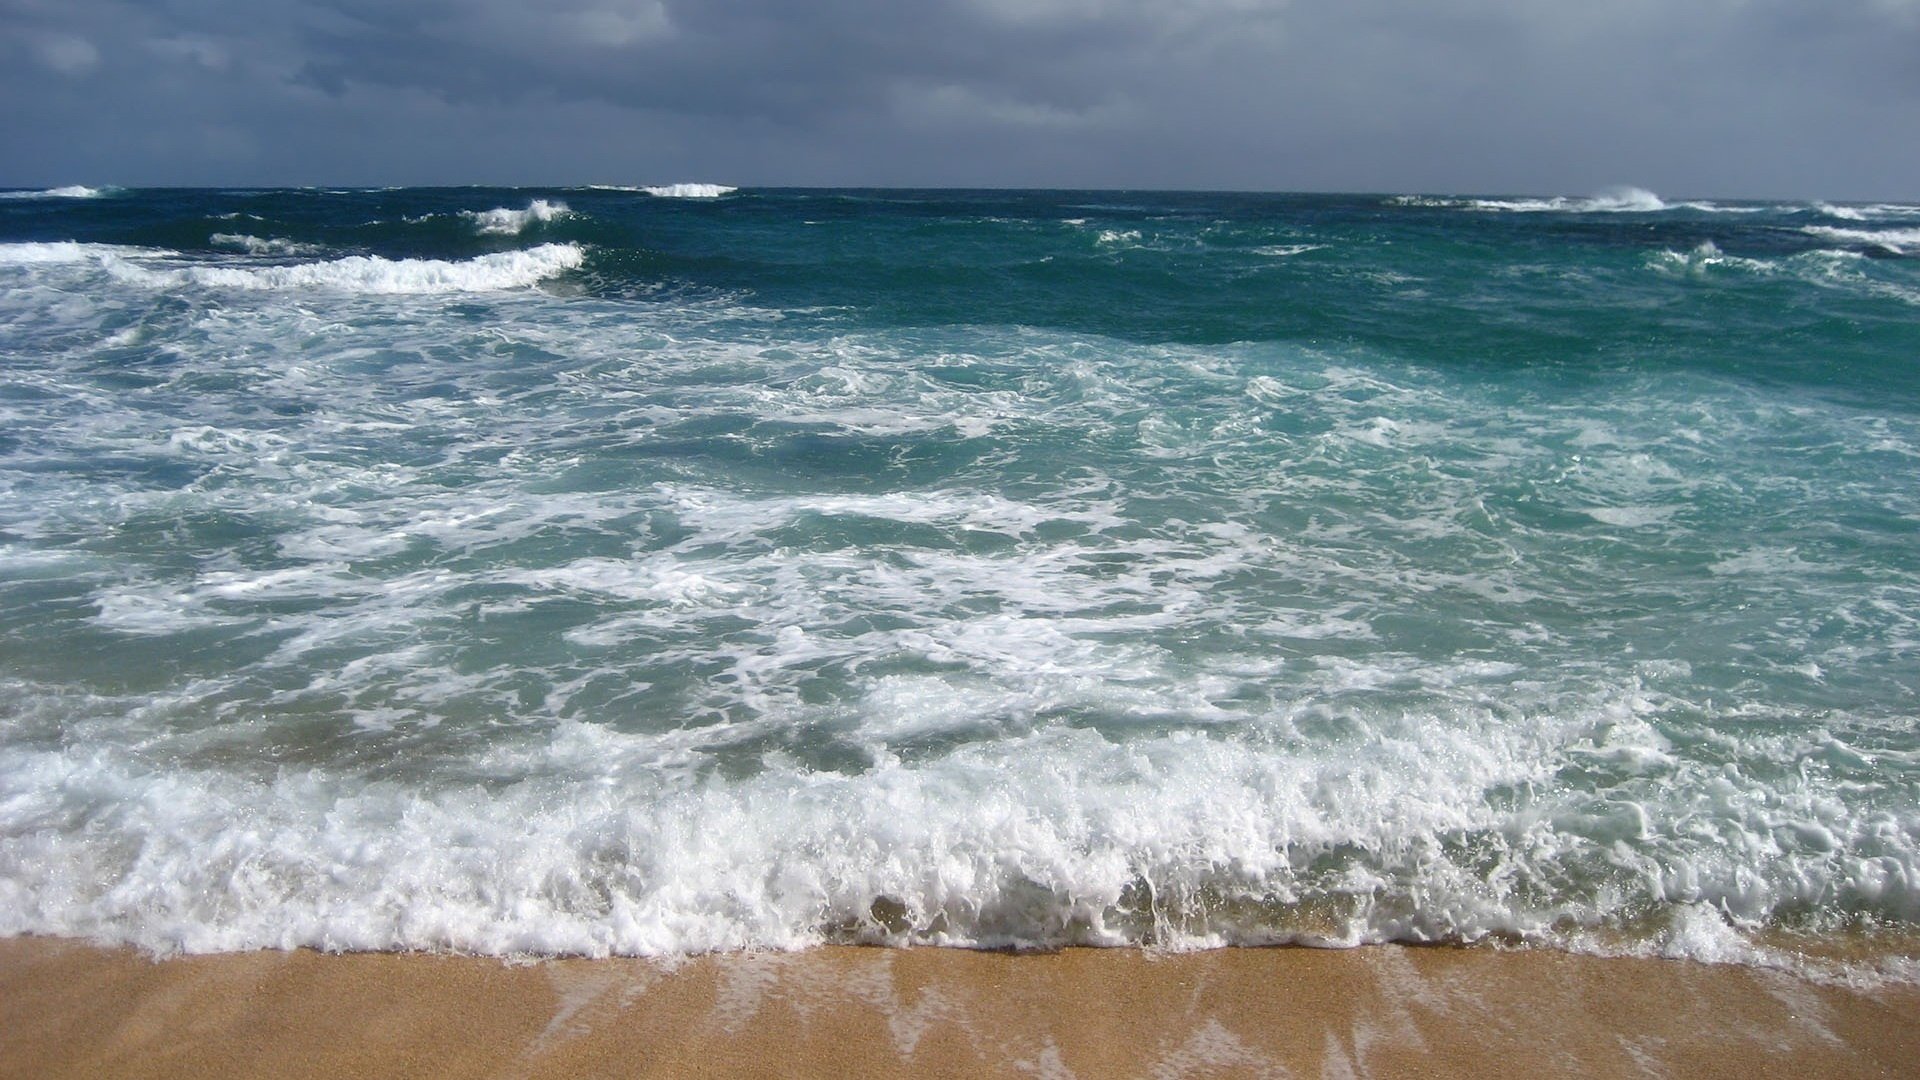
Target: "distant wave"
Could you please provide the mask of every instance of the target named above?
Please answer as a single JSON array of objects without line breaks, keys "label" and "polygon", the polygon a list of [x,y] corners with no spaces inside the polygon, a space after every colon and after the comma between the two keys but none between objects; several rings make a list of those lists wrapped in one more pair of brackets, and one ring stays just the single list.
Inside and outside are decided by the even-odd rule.
[{"label": "distant wave", "polygon": [[280,238],[262,238],[246,234],[216,233],[210,236],[209,241],[213,245],[241,250],[253,255],[292,255],[315,254],[325,249],[317,245],[307,244]]},{"label": "distant wave", "polygon": [[1476,209],[1528,212],[1568,212],[1583,213],[1606,212],[1657,212],[1669,209],[1669,205],[1653,192],[1638,188],[1627,187],[1610,190],[1584,198],[1555,197],[1546,199],[1490,200],[1474,200],[1472,206]]},{"label": "distant wave", "polygon": [[0,265],[27,266],[94,262],[115,280],[143,287],[163,288],[191,286],[244,290],[293,290],[311,288],[366,294],[419,294],[497,291],[524,288],[578,267],[585,261],[582,249],[573,244],[548,244],[524,250],[493,253],[465,260],[389,259],[373,256],[351,256],[333,260],[266,267],[146,265],[151,261],[178,258],[180,253],[156,249],[62,242],[26,244],[0,244]]},{"label": "distant wave", "polygon": [[1847,221],[1864,222],[1880,218],[1920,216],[1920,206],[1900,204],[1867,204],[1847,205],[1815,202],[1812,209],[1824,216]]},{"label": "distant wave", "polygon": [[80,198],[84,199],[99,198],[111,194],[115,189],[103,187],[96,188],[79,185],[70,185],[35,191],[20,191],[0,192],[0,199]]},{"label": "distant wave", "polygon": [[485,211],[463,211],[461,215],[475,222],[476,232],[483,235],[518,235],[532,224],[549,222],[572,213],[565,203],[534,198],[525,209],[496,208]]},{"label": "distant wave", "polygon": [[54,242],[0,243],[0,266],[24,266],[74,263],[95,261],[106,257],[159,256],[171,254],[162,250],[116,245],[90,244],[67,241]]},{"label": "distant wave", "polygon": [[1650,213],[1682,209],[1713,213],[1762,213],[1774,208],[1763,206],[1736,206],[1698,200],[1670,203],[1651,191],[1635,187],[1620,187],[1583,197],[1558,196],[1543,198],[1480,198],[1409,195],[1393,196],[1387,200],[1388,205],[1411,207],[1451,208],[1481,211],[1587,213]]},{"label": "distant wave", "polygon": [[1920,228],[1873,230],[1810,225],[1802,227],[1802,232],[1815,236],[1844,243],[1852,243],[1875,246],[1896,254],[1910,254],[1920,247]]},{"label": "distant wave", "polygon": [[[1759,259],[1728,255],[1711,241],[1704,241],[1688,252],[1663,250],[1650,257],[1649,264],[1653,269],[1672,275],[1706,278],[1723,271],[1756,277],[1767,277],[1784,274],[1812,286],[1843,290],[1896,300],[1910,304],[1920,304],[1920,290],[1874,277],[1864,268],[1868,258],[1857,250],[1821,249],[1797,253],[1783,258]],[[1911,230],[1915,237],[1920,240],[1920,230]],[[1852,230],[1826,230],[1833,232],[1847,232]]]},{"label": "distant wave", "polygon": [[589,185],[594,190],[632,192],[667,198],[716,198],[736,192],[739,188],[724,185],[703,183],[676,183],[671,185],[654,186]]},{"label": "distant wave", "polygon": [[1703,241],[1688,252],[1678,252],[1670,249],[1660,251],[1651,257],[1651,263],[1659,269],[1697,274],[1714,267],[1728,267],[1754,273],[1773,273],[1777,268],[1773,262],[1726,255],[1713,241]]}]

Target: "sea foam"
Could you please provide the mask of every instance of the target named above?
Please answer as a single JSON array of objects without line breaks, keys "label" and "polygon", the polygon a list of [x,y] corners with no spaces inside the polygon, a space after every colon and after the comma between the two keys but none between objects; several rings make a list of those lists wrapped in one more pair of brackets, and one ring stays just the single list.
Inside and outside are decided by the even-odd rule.
[{"label": "sea foam", "polygon": [[1509,199],[1474,199],[1466,204],[1473,209],[1521,212],[1623,213],[1657,212],[1669,209],[1669,205],[1653,192],[1633,187],[1621,187],[1607,190],[1591,196],[1579,198],[1566,197]]},{"label": "sea foam", "polygon": [[[605,954],[850,942],[1013,945],[1522,940],[1537,945],[1776,963],[1761,941],[1874,942],[1920,921],[1920,758],[1906,701],[1920,647],[1912,472],[1920,447],[1905,352],[1916,263],[1799,234],[1815,217],[1573,221],[1448,209],[1347,214],[1324,197],[1137,196],[1067,229],[1068,198],[1014,194],[850,199],[842,210],[925,273],[848,274],[844,245],[804,226],[819,196],[770,194],[768,220],[566,192],[604,217],[600,242],[665,244],[667,260],[615,247],[562,290],[525,287],[585,258],[576,246],[475,239],[458,205],[532,207],[532,192],[449,206],[445,191],[380,196],[382,222],[437,215],[434,228],[368,228],[365,197],[166,195],[58,208],[85,238],[190,237],[192,252],[72,242],[0,245],[0,598],[0,931],[94,936],[164,951],[296,946]],[[1087,264],[1099,230],[1144,230],[1170,272]],[[385,259],[272,251],[273,236],[378,236]],[[1021,260],[1012,278],[976,273],[983,250]],[[720,269],[678,255],[721,248],[750,253]],[[1139,303],[1057,305],[1119,286]],[[248,206],[273,224],[216,219]]]},{"label": "sea foam", "polygon": [[160,256],[171,254],[162,250],[119,245],[92,244],[68,241],[50,242],[0,243],[0,265],[23,266],[93,262],[106,257]]},{"label": "sea foam", "polygon": [[209,238],[209,243],[217,246],[237,249],[253,255],[266,255],[285,256],[315,254],[325,249],[318,245],[302,243],[282,238],[262,238],[246,234],[214,233]]},{"label": "sea foam", "polygon": [[669,198],[716,198],[730,194],[738,190],[736,187],[706,183],[677,183],[663,186],[644,186],[637,189],[650,195]]},{"label": "sea foam", "polygon": [[116,189],[90,187],[79,185],[68,185],[41,190],[0,192],[0,199],[32,199],[65,198],[88,199],[104,197]]},{"label": "sea foam", "polygon": [[155,268],[113,253],[99,255],[101,266],[115,279],[140,286],[163,288],[185,285],[244,290],[286,290],[314,288],[353,293],[387,294],[479,292],[523,288],[579,267],[585,259],[581,248],[571,244],[548,244],[529,249],[489,254],[458,261],[415,259],[392,260],[376,256],[353,256],[323,262],[264,267],[198,266]]},{"label": "sea foam", "polygon": [[[918,763],[887,757],[852,775],[781,764],[729,783],[701,781],[684,737],[626,735],[592,723],[561,722],[532,737],[501,737],[461,769],[476,778],[419,788],[295,766],[250,778],[221,771],[161,770],[114,750],[0,750],[0,933],[47,933],[127,942],[160,952],[279,948],[464,950],[490,954],[665,954],[852,941],[994,946],[1157,944],[1179,948],[1286,942],[1341,946],[1383,941],[1473,940],[1497,933],[1591,947],[1583,928],[1630,916],[1637,896],[1654,896],[1713,923],[1656,937],[1655,950],[1722,961],[1761,952],[1740,930],[1805,897],[1830,896],[1910,918],[1919,911],[1911,836],[1884,813],[1842,811],[1809,780],[1759,780],[1677,761],[1630,700],[1558,721],[1467,715],[1365,719],[1336,754],[1283,754],[1186,731],[1118,742],[1066,726],[972,744]],[[1713,847],[1671,850],[1690,831],[1710,826],[1732,846],[1771,852],[1752,866]],[[1660,793],[1715,785],[1714,817]],[[1614,778],[1605,797],[1561,787],[1567,772]],[[1553,899],[1537,889],[1572,869],[1595,883]],[[1865,845],[1884,853],[1872,860],[1845,855]]]},{"label": "sea foam", "polygon": [[1897,254],[1907,254],[1920,247],[1920,228],[1896,229],[1860,229],[1810,225],[1802,227],[1802,231],[1811,235],[1840,242],[1873,246]]},{"label": "sea foam", "polygon": [[463,211],[461,215],[474,221],[476,232],[483,235],[518,235],[534,224],[544,224],[572,213],[564,202],[551,202],[545,199],[533,199],[525,209],[496,208],[485,211]]}]

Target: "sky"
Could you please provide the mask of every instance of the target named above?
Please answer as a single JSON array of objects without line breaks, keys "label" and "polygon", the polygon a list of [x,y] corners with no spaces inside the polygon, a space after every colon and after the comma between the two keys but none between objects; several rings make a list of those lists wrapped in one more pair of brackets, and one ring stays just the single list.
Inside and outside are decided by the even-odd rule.
[{"label": "sky", "polygon": [[1920,199],[1920,0],[527,0],[0,0],[0,186],[717,183],[750,186],[1082,187],[1217,190],[1580,194],[1631,184],[1668,196]]}]

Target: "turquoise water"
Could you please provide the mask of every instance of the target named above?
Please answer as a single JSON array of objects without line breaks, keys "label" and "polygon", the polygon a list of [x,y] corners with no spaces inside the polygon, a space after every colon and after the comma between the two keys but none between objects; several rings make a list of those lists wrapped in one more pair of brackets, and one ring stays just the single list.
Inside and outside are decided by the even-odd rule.
[{"label": "turquoise water", "polygon": [[1804,967],[1838,942],[1906,941],[1920,915],[1920,206],[1663,201],[1643,191],[1558,199],[1123,193],[702,190],[81,191],[0,197],[0,932],[75,934],[189,952],[271,946],[654,954],[837,941],[1009,945],[1507,940]]}]

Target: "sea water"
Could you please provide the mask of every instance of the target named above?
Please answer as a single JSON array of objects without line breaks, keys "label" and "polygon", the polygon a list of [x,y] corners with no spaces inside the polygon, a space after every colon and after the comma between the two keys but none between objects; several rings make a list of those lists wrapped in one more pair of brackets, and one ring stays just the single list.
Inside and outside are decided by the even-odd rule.
[{"label": "sea water", "polygon": [[1920,897],[1920,205],[1667,201],[1641,190],[1561,198],[763,190],[680,184],[554,189],[159,191],[74,187],[7,193],[0,215],[0,932],[77,935],[169,952],[284,947],[651,955],[843,941],[1011,947],[1502,941],[1800,967],[1904,975]]}]

